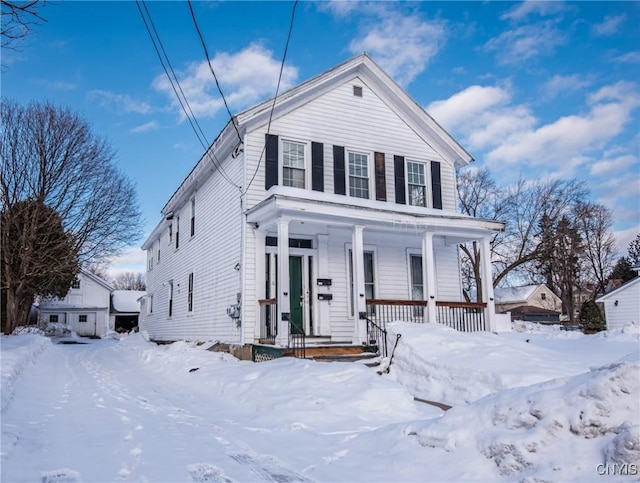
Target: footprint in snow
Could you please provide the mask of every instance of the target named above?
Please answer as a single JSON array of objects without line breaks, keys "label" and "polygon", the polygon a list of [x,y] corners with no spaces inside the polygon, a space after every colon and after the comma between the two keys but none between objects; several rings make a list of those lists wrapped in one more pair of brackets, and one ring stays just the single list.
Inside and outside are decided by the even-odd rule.
[{"label": "footprint in snow", "polygon": [[43,471],[40,473],[41,477],[41,483],[78,483],[82,481],[80,473],[74,470],[63,468],[53,470]]},{"label": "footprint in snow", "polygon": [[211,465],[199,463],[201,464],[192,464],[187,466],[187,469],[191,477],[193,482],[202,483],[206,482],[223,483],[234,483],[234,481],[225,475],[223,471],[218,467]]}]

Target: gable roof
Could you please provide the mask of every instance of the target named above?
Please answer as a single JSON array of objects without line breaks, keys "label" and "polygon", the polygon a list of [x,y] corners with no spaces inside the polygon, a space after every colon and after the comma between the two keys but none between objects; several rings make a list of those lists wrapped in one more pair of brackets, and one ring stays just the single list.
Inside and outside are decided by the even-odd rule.
[{"label": "gable roof", "polygon": [[167,216],[187,198],[196,189],[199,182],[211,175],[214,171],[209,164],[213,158],[211,152],[215,152],[215,159],[223,161],[233,152],[240,152],[242,142],[238,140],[238,132],[242,138],[248,132],[268,123],[273,108],[273,120],[284,115],[320,96],[347,81],[358,78],[377,94],[411,129],[445,159],[450,161],[456,168],[463,166],[473,161],[473,157],[384,71],[366,53],[362,53],[278,95],[274,106],[273,98],[266,100],[235,115],[228,123],[173,194],[161,211],[163,216]]},{"label": "gable roof", "polygon": [[535,285],[530,285],[515,287],[498,287],[494,289],[494,298],[496,304],[514,303],[527,301],[528,299],[535,291],[539,287],[544,284],[537,284]]},{"label": "gable roof", "polygon": [[98,276],[84,269],[81,269],[80,272],[84,277],[88,278],[97,283],[111,292],[114,290],[112,286],[105,280]]},{"label": "gable roof", "polygon": [[603,302],[608,299],[614,296],[619,294],[619,293],[628,289],[633,286],[634,286],[640,282],[640,275],[628,281],[616,289],[596,299],[596,302]]}]

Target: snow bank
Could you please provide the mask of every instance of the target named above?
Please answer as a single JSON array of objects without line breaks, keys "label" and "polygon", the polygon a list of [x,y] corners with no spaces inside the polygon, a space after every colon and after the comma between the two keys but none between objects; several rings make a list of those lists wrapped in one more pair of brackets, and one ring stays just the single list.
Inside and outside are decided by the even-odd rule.
[{"label": "snow bank", "polygon": [[397,332],[402,334],[394,358],[390,376],[410,390],[415,396],[452,405],[469,403],[492,393],[514,387],[526,386],[558,377],[578,374],[589,369],[583,365],[572,362],[563,354],[519,340],[506,339],[501,335],[486,333],[463,333],[439,324],[416,324],[397,322],[388,326],[389,340],[395,340]]},{"label": "snow bank", "polygon": [[509,390],[482,399],[466,407],[453,408],[438,420],[413,423],[405,428],[405,434],[416,437],[420,445],[431,448],[439,448],[449,453],[464,455],[465,465],[473,464],[473,460],[488,459],[493,462],[502,476],[521,481],[535,475],[535,481],[585,481],[595,479],[599,468],[616,465],[618,469],[626,468],[637,473],[640,463],[640,363],[629,356],[625,361],[602,367],[581,375]]},{"label": "snow bank", "polygon": [[376,374],[376,371],[361,364],[345,363],[327,363],[291,358],[285,358],[259,363],[239,360],[228,354],[206,350],[207,346],[184,342],[161,346],[147,342],[138,334],[131,334],[120,341],[120,347],[136,351],[139,359],[160,376],[178,384],[197,386],[210,397],[223,397],[234,401],[238,408],[253,414],[255,425],[289,427],[321,431],[340,431],[346,426],[366,428],[397,422],[439,415],[441,410],[418,405],[406,388]]},{"label": "snow bank", "polygon": [[41,352],[51,345],[51,341],[47,338],[37,334],[30,333],[26,333],[21,335],[3,336],[0,339],[0,373],[2,390],[0,411],[4,411],[13,397],[14,391],[14,381],[24,369],[25,367],[34,362]]}]

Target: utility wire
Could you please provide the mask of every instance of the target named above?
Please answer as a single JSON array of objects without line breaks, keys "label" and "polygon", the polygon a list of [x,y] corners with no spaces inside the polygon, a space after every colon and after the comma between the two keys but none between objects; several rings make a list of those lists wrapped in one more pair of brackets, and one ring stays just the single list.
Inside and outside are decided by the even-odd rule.
[{"label": "utility wire", "polygon": [[243,141],[237,126],[235,119],[230,110],[226,99],[222,91],[220,84],[213,68],[212,64],[206,44],[206,43],[199,27],[192,4],[191,0],[187,0],[192,20],[200,40],[201,45],[202,45],[209,69],[213,75],[216,85],[232,123],[241,144]]},{"label": "utility wire", "polygon": [[[280,68],[276,91],[274,96],[267,127],[267,135],[269,134],[276,102],[278,95],[285,62],[292,32],[298,0],[295,0],[292,9],[289,28]],[[243,196],[246,194],[254,180],[260,168],[266,149],[266,142],[258,161],[258,164],[247,186],[240,196]]]},{"label": "utility wire", "polygon": [[[205,152],[209,156],[213,155],[212,163],[224,179],[233,186],[239,189],[240,187],[232,181],[222,167],[220,162],[215,153],[209,149],[209,144],[206,137],[191,108],[177,77],[162,43],[158,32],[152,19],[144,0],[136,0],[136,5],[160,62],[165,74],[168,79],[182,109]],[[165,64],[165,59],[173,75],[173,80],[169,73]],[[144,7],[148,20],[145,16],[140,4]]]}]

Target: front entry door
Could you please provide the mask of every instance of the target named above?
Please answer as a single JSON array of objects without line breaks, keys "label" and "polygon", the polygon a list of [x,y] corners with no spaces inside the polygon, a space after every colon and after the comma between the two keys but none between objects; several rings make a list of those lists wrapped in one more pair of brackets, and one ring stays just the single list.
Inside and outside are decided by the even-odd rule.
[{"label": "front entry door", "polygon": [[292,334],[304,334],[304,301],[303,278],[303,256],[290,256],[289,261],[290,293],[290,330]]}]

